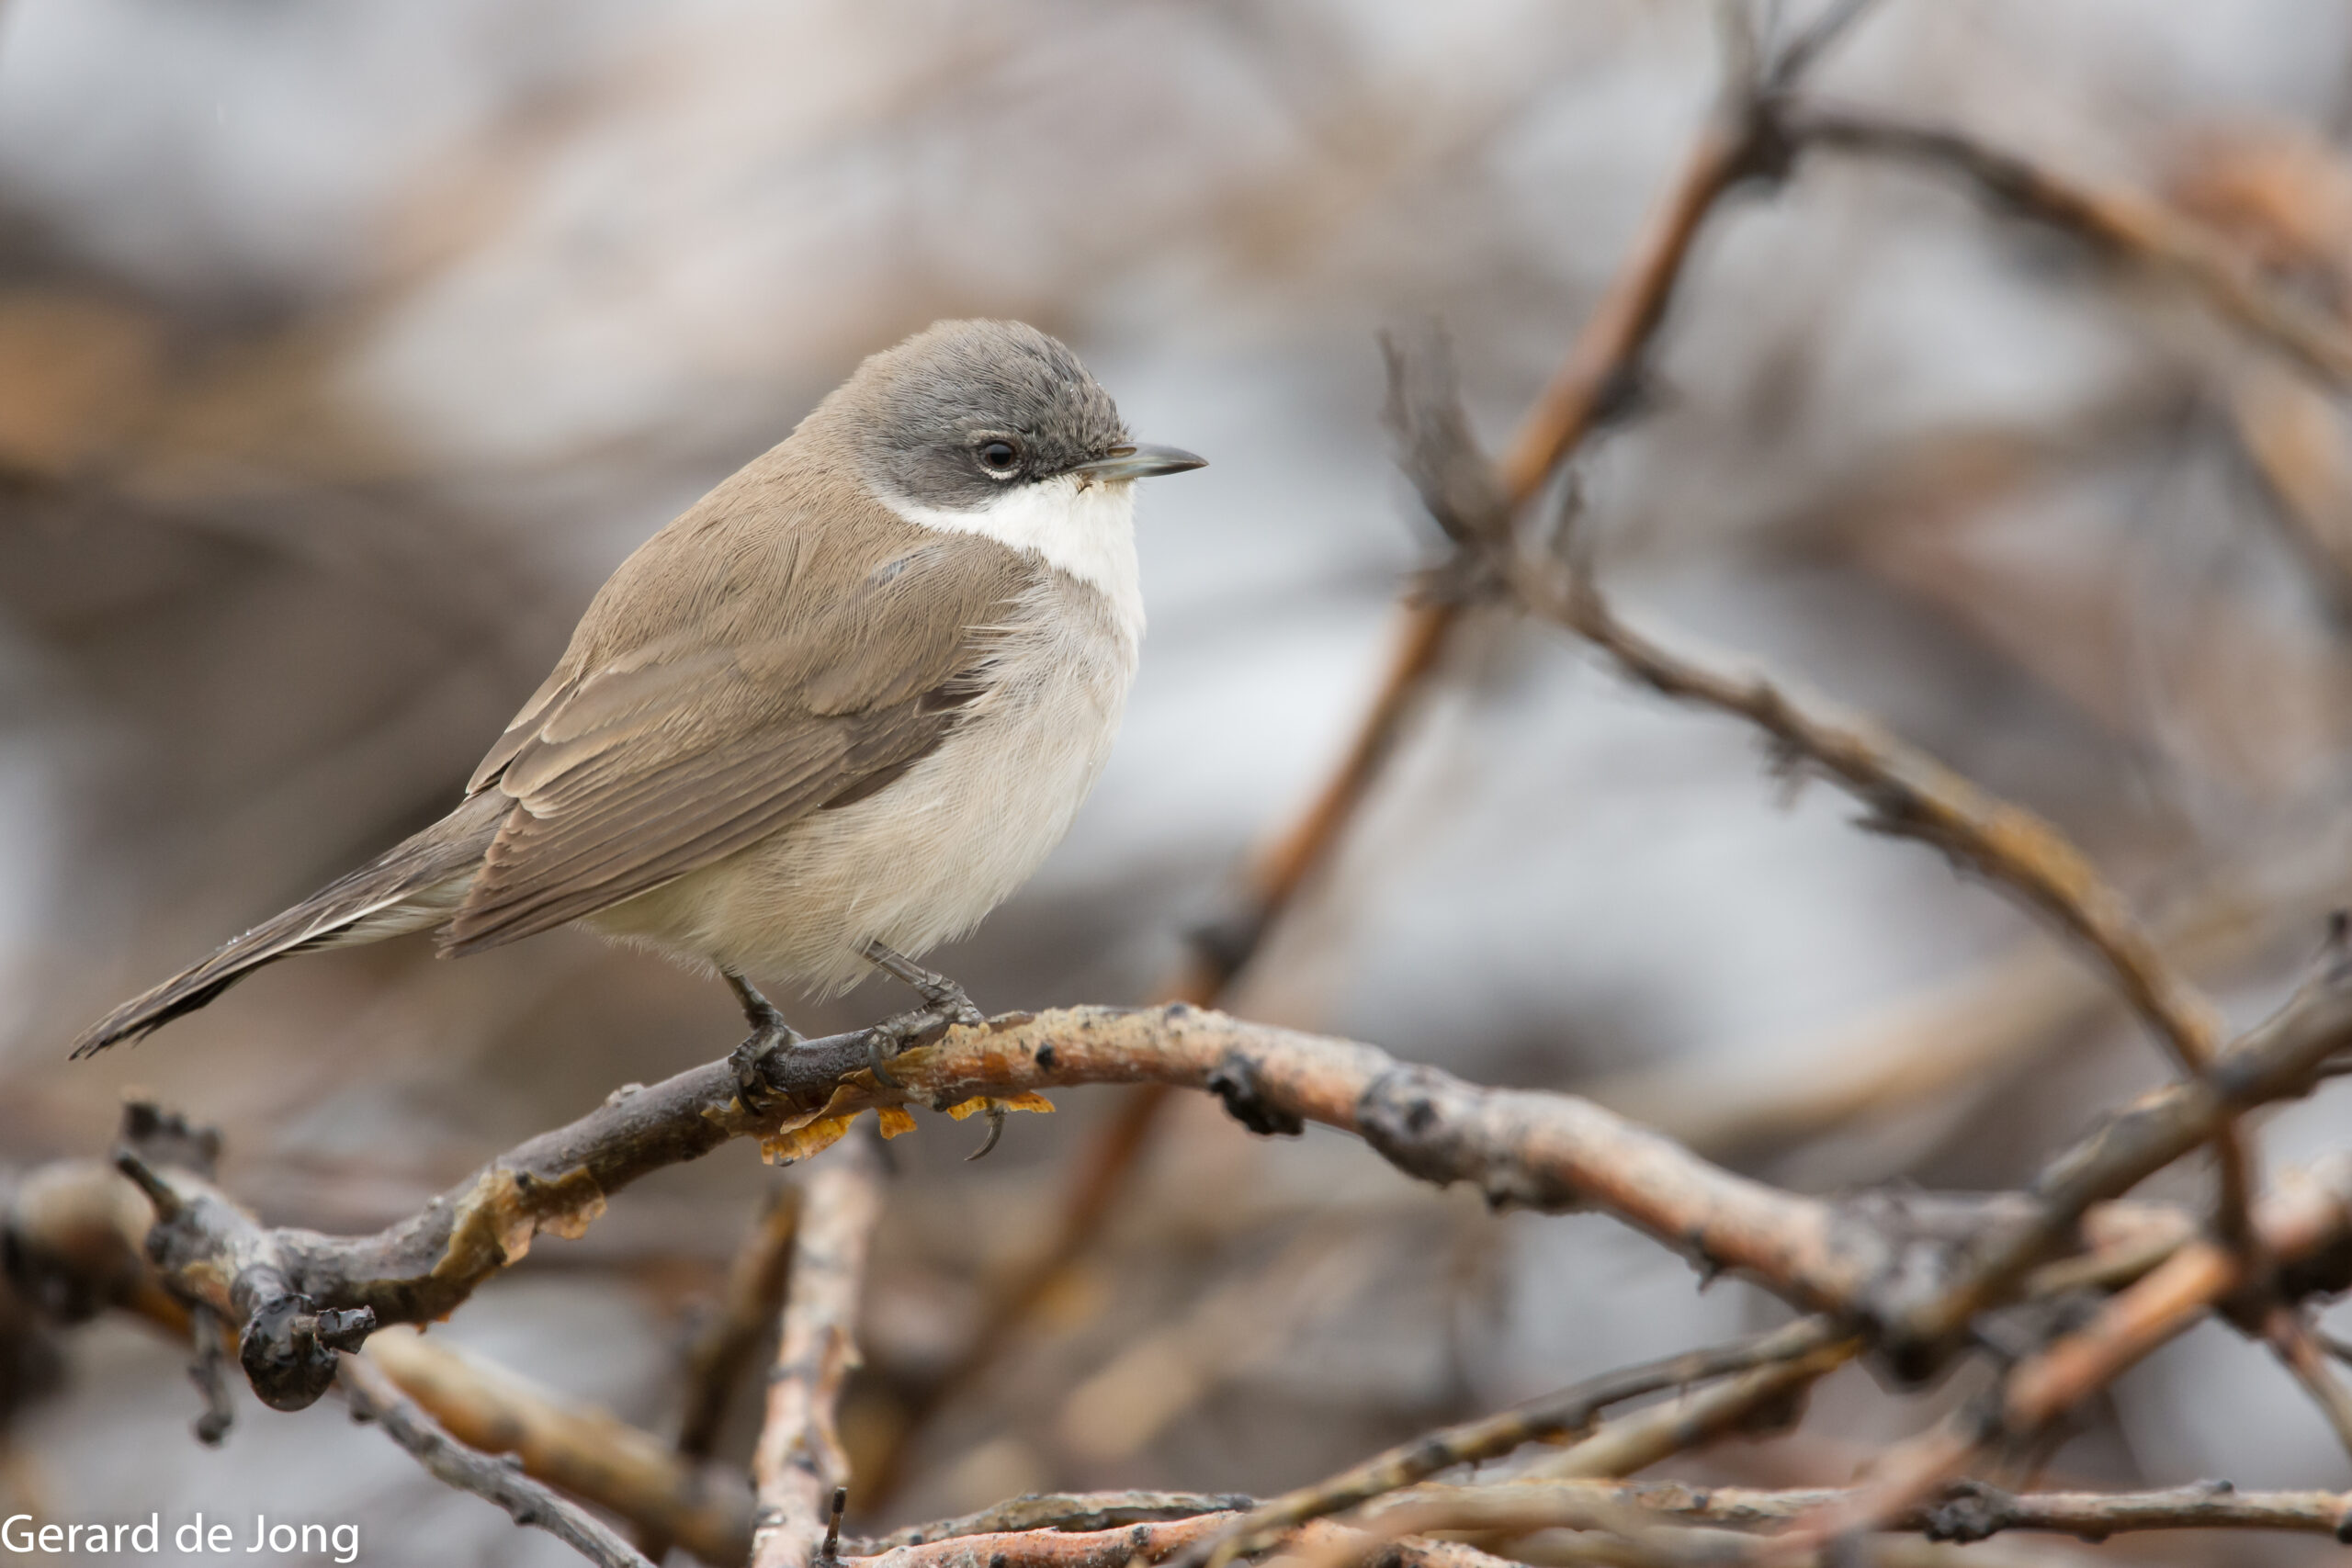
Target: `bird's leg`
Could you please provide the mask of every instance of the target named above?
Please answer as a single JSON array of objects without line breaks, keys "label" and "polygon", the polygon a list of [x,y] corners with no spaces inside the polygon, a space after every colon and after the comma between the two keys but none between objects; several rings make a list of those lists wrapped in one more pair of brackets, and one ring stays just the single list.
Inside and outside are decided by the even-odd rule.
[{"label": "bird's leg", "polygon": [[978,1025],[987,1020],[960,986],[938,973],[922,967],[878,940],[868,941],[861,955],[912,989],[923,999],[924,1007],[883,1021],[867,1030],[869,1066],[878,1082],[895,1088],[899,1086],[888,1070],[886,1063],[915,1040],[942,1023]]},{"label": "bird's leg", "polygon": [[742,976],[729,969],[720,971],[735,996],[752,1032],[729,1057],[745,1106],[753,1110],[764,1096],[765,1082],[761,1065],[773,1050],[798,1045],[803,1038],[790,1027],[777,1010]]}]

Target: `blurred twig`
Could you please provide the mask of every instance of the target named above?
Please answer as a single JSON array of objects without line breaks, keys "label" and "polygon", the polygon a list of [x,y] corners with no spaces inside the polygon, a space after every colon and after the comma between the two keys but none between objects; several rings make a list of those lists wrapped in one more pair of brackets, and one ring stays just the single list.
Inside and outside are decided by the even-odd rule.
[{"label": "blurred twig", "polygon": [[2309,1395],[2345,1450],[2352,1454],[2352,1393],[2329,1359],[2302,1310],[2282,1304],[2272,1308],[2264,1332],[2274,1352]]},{"label": "blurred twig", "polygon": [[1621,1476],[1633,1473],[1733,1430],[1774,1430],[1792,1425],[1804,1393],[1812,1384],[1854,1358],[1861,1342],[1851,1336],[1821,1341],[1797,1355],[1758,1366],[1702,1391],[1611,1421],[1561,1453],[1539,1460],[1529,1473],[1557,1478]]},{"label": "blurred twig", "polygon": [[1790,144],[1926,164],[1960,175],[2003,209],[2077,235],[2106,254],[2179,282],[2233,324],[2330,383],[2352,383],[2352,336],[2323,311],[2263,281],[2248,260],[2202,227],[2159,200],[2134,192],[2105,189],[2064,176],[2018,154],[1988,145],[1964,133],[1854,109],[1809,105],[1784,110],[1779,123]]},{"label": "blurred twig", "polygon": [[2262,1262],[2211,1241],[2193,1240],[2103,1303],[2085,1325],[2056,1337],[2010,1369],[1993,1401],[1977,1401],[1934,1427],[1886,1452],[1868,1484],[1808,1514],[1788,1533],[1792,1545],[1823,1545],[1902,1515],[1939,1491],[1977,1455],[1997,1445],[2015,1448],[2038,1438],[2058,1419],[2240,1291],[2267,1289],[2284,1307],[2290,1301],[2279,1276],[2263,1280],[2257,1269],[2286,1272],[2346,1244],[2352,1232],[2352,1156],[2336,1156],[2271,1190],[2254,1213]]},{"label": "blurred twig", "polygon": [[729,1565],[743,1562],[749,1554],[752,1512],[751,1492],[736,1473],[672,1451],[658,1438],[605,1411],[572,1405],[507,1371],[413,1334],[396,1332],[374,1336],[362,1354],[458,1440],[519,1466],[522,1472],[606,1510],[637,1528],[640,1541],[674,1542],[707,1563]]},{"label": "blurred twig", "polygon": [[844,1382],[859,1359],[854,1335],[870,1238],[881,1211],[884,1171],[878,1139],[868,1132],[848,1138],[834,1158],[818,1168],[808,1182],[804,1218],[797,1232],[777,1356],[767,1393],[765,1416],[752,1464],[758,1502],[752,1557],[753,1568],[808,1568],[818,1560],[838,1489],[850,1483],[849,1466],[835,1427],[836,1408]]},{"label": "blurred twig", "polygon": [[[729,1404],[767,1335],[773,1331],[783,1303],[802,1204],[799,1188],[779,1184],[769,1191],[733,1259],[718,1308],[688,1345],[684,1375],[684,1391],[674,1450],[684,1459],[700,1461],[712,1457]],[[650,1560],[662,1561],[671,1539],[656,1528],[642,1530],[638,1545]]]},{"label": "blurred twig", "polygon": [[519,1467],[465,1447],[444,1431],[383,1372],[359,1358],[347,1358],[337,1376],[355,1417],[377,1423],[439,1481],[500,1505],[517,1524],[548,1531],[603,1568],[653,1568],[650,1563],[607,1527],[545,1486],[523,1475]]},{"label": "blurred twig", "polygon": [[1584,1430],[1607,1406],[1661,1390],[1722,1377],[1762,1365],[1801,1361],[1841,1341],[1837,1329],[1825,1319],[1811,1318],[1711,1350],[1695,1351],[1603,1375],[1512,1411],[1421,1436],[1321,1483],[1275,1498],[1186,1549],[1170,1568],[1224,1568],[1237,1558],[1267,1550],[1282,1533],[1309,1520],[1349,1509],[1447,1469],[1498,1457],[1528,1443]]}]

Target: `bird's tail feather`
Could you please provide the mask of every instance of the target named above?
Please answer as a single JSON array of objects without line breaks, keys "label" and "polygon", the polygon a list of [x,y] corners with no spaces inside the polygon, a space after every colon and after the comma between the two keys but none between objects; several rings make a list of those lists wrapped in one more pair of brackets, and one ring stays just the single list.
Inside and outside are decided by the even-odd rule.
[{"label": "bird's tail feather", "polygon": [[85,1057],[124,1040],[136,1040],[177,1017],[202,1008],[254,970],[295,953],[365,942],[436,924],[456,908],[511,802],[492,790],[470,798],[455,812],[293,907],[223,945],[209,957],[119,1006],[83,1032],[71,1048],[74,1058]]}]

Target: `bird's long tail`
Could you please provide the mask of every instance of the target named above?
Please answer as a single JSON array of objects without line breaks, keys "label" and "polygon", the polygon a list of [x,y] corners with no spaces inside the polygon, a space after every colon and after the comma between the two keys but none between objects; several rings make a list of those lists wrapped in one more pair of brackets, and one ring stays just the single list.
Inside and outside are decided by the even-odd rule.
[{"label": "bird's long tail", "polygon": [[74,1043],[72,1056],[84,1058],[121,1041],[137,1039],[179,1016],[204,1007],[236,982],[263,965],[300,952],[363,943],[437,924],[458,908],[511,802],[492,789],[471,797],[448,816],[288,909],[228,942],[206,959],[117,1008],[83,1032]]}]

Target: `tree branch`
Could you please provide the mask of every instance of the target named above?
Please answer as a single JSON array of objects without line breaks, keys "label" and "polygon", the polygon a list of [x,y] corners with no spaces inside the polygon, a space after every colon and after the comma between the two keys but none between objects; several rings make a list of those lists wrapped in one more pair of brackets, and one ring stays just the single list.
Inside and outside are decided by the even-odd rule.
[{"label": "tree branch", "polygon": [[443,1430],[382,1371],[358,1358],[346,1358],[337,1375],[355,1418],[376,1423],[439,1481],[500,1505],[518,1525],[542,1529],[603,1568],[652,1568],[651,1564],[616,1533],[545,1486],[523,1475],[519,1467],[461,1445]]},{"label": "tree branch", "polygon": [[[712,1457],[732,1395],[742,1383],[765,1336],[773,1330],[783,1303],[802,1203],[799,1188],[781,1183],[770,1190],[732,1260],[718,1306],[709,1322],[696,1332],[687,1348],[684,1376],[684,1389],[674,1450],[683,1459],[701,1462]],[[659,1528],[644,1528],[638,1538],[639,1549],[658,1563],[673,1539]],[[748,1514],[745,1549],[726,1559],[730,1562],[748,1554]]]},{"label": "tree branch", "polygon": [[[2097,1540],[2116,1534],[2177,1529],[2273,1530],[2345,1536],[2352,1494],[2320,1492],[2239,1492],[2226,1483],[2203,1483],[2164,1490],[2107,1494],[2088,1492],[2012,1493],[1980,1483],[1965,1481],[1947,1488],[1941,1497],[1885,1521],[1886,1529],[1920,1534],[1929,1540],[1972,1544],[2011,1530],[2059,1533]],[[1843,1494],[1828,1489],[1763,1490],[1695,1485],[1680,1482],[1517,1481],[1498,1485],[1419,1488],[1370,1516],[1370,1524],[1405,1535],[1441,1529],[1476,1529],[1497,1535],[1550,1528],[1610,1528],[1633,1511],[1689,1524],[1769,1531],[1835,1503]]]},{"label": "tree branch", "polygon": [[[1479,1088],[1355,1043],[1260,1025],[1178,1005],[1156,1010],[1069,1009],[957,1029],[893,1063],[897,1089],[874,1085],[854,1036],[859,1069],[843,1077],[831,1048],[780,1053],[769,1065],[777,1095],[819,1110],[750,1118],[734,1103],[731,1068],[720,1060],[625,1096],[499,1158],[415,1216],[368,1237],[266,1229],[198,1177],[141,1168],[160,1215],[150,1245],[168,1280],[263,1337],[270,1357],[300,1350],[305,1318],[335,1309],[373,1311],[379,1323],[438,1317],[521,1250],[538,1224],[582,1227],[616,1183],[734,1136],[758,1134],[778,1157],[805,1158],[839,1135],[860,1111],[912,1102],[938,1108],[1072,1084],[1156,1082],[1213,1093],[1253,1130],[1291,1133],[1310,1120],[1358,1135],[1406,1174],[1441,1184],[1472,1182],[1497,1206],[1602,1209],[1710,1269],[1741,1272],[1804,1309],[1855,1314],[1921,1370],[1971,1313],[2072,1237],[2086,1210],[2210,1140],[2216,1125],[2253,1106],[2304,1093],[2327,1057],[2352,1046],[2352,985],[2329,976],[2232,1048],[2205,1078],[2147,1095],[2052,1165],[2031,1194],[1962,1200],[1860,1197],[1834,1201],[1792,1194],[1720,1169],[1669,1141],[1572,1095]],[[304,1308],[254,1320],[245,1305],[266,1298]]]},{"label": "tree branch", "polygon": [[1966,178],[1990,202],[2007,212],[2070,232],[2107,254],[2184,284],[2226,321],[2329,383],[2352,384],[2352,336],[2323,311],[2262,281],[2249,261],[2200,224],[2181,216],[2164,203],[2133,192],[2103,189],[2060,175],[2014,152],[1992,147],[1957,130],[1913,124],[1860,110],[1808,106],[1781,112],[1781,130],[1792,147],[1822,149],[1927,165]]},{"label": "tree branch", "polygon": [[1808,1318],[1783,1328],[1710,1350],[1694,1351],[1600,1376],[1519,1408],[1425,1435],[1320,1483],[1262,1504],[1238,1521],[1186,1549],[1171,1568],[1224,1568],[1238,1557],[1264,1551],[1284,1531],[1306,1521],[1342,1511],[1451,1468],[1498,1457],[1530,1442],[1586,1430],[1603,1408],[1631,1398],[1768,1364],[1802,1359],[1838,1341],[1838,1332],[1826,1319]]},{"label": "tree branch", "polygon": [[837,1489],[848,1485],[850,1469],[835,1427],[835,1410],[846,1378],[859,1359],[854,1336],[867,1248],[882,1206],[883,1162],[878,1139],[870,1131],[850,1137],[835,1157],[818,1168],[808,1182],[804,1218],[796,1240],[777,1356],[770,1379],[763,1428],[752,1461],[758,1504],[752,1555],[753,1568],[809,1568],[818,1559]]}]

